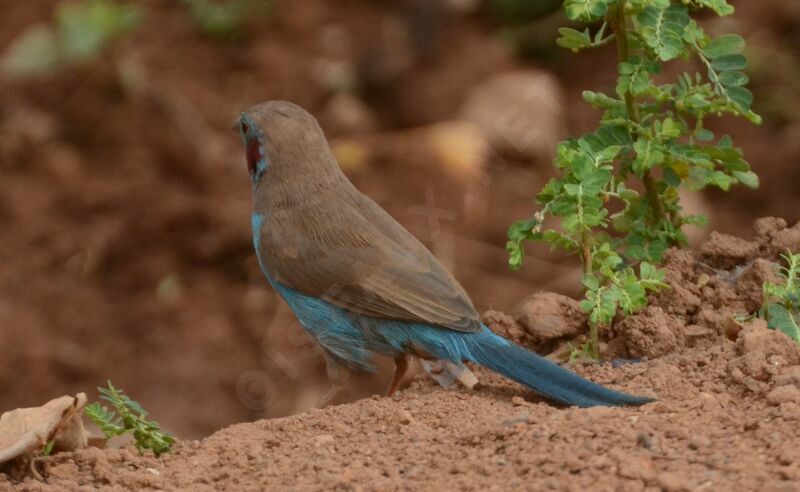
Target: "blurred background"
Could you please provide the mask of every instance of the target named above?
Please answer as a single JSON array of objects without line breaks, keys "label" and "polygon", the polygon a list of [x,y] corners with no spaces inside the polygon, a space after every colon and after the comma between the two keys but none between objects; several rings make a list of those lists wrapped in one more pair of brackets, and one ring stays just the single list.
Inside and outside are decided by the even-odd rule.
[{"label": "blurred background", "polygon": [[[510,273],[504,248],[508,224],[531,214],[534,194],[552,174],[550,162],[557,140],[594,129],[598,114],[580,101],[582,89],[613,90],[614,47],[577,55],[555,46],[556,29],[567,24],[554,0],[185,0],[180,1],[28,0],[0,2],[0,410],[37,404],[62,394],[93,390],[109,378],[141,402],[164,427],[182,437],[203,436],[234,422],[286,415],[309,408],[328,387],[322,358],[260,274],[252,251],[250,227],[250,186],[239,138],[229,128],[240,111],[263,100],[288,98],[317,115],[343,168],[352,180],[434,251],[470,292],[479,311],[498,309],[512,312],[521,300],[539,289],[577,295],[580,289],[577,262],[532,245],[522,271]],[[790,0],[739,1],[734,17],[705,19],[708,32],[739,32],[747,38],[755,110],[765,117],[761,127],[730,119],[713,122],[714,131],[731,133],[761,178],[761,189],[687,196],[690,207],[711,217],[711,229],[747,236],[753,218],[774,214],[795,223],[800,217],[800,2]],[[347,401],[383,391],[390,377],[384,365],[381,374],[356,377],[336,401]]]}]

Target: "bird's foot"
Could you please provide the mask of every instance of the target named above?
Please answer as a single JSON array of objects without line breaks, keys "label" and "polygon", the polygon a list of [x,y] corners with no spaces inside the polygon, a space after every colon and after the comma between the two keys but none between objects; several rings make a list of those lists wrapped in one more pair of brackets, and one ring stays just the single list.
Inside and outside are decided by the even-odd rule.
[{"label": "bird's foot", "polygon": [[395,372],[393,378],[386,395],[388,397],[392,396],[399,388],[406,373],[409,366],[409,361],[407,356],[404,354],[394,358],[395,366]]}]

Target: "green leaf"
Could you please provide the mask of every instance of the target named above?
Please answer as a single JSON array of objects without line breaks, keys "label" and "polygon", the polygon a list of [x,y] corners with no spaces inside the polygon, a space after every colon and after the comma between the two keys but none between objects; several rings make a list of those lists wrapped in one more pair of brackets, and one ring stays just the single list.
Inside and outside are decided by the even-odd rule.
[{"label": "green leaf", "polygon": [[107,388],[98,388],[101,399],[110,402],[116,412],[110,410],[96,402],[85,407],[85,412],[98,426],[108,438],[130,432],[134,438],[134,443],[139,452],[149,449],[157,456],[170,450],[175,441],[173,437],[161,432],[158,422],[144,420],[147,413],[138,402],[131,399],[120,389],[115,388],[109,380]]},{"label": "green leaf", "polygon": [[683,129],[681,125],[670,117],[667,117],[661,122],[660,135],[662,138],[669,139],[676,138],[682,134]]},{"label": "green leaf", "polygon": [[735,71],[742,70],[747,67],[748,62],[745,56],[740,54],[731,54],[727,55],[721,56],[712,60],[711,64],[714,69],[721,72],[726,71]]},{"label": "green leaf", "polygon": [[632,57],[629,62],[620,63],[618,68],[620,76],[618,78],[616,92],[621,99],[623,100],[627,92],[634,96],[649,95],[654,95],[659,92],[657,87],[653,84],[652,75],[659,72],[660,66],[655,62],[651,60]]},{"label": "green leaf", "polygon": [[734,13],[734,7],[728,4],[726,0],[692,0],[697,4],[704,7],[708,8],[714,11],[717,15],[721,16],[725,16],[730,15]]},{"label": "green leaf", "polygon": [[741,108],[741,110],[745,111],[749,110],[749,109],[752,104],[753,100],[753,96],[752,92],[745,88],[741,87],[729,87],[726,92],[729,99]]},{"label": "green leaf", "polygon": [[647,171],[651,169],[655,166],[663,162],[665,158],[663,147],[652,140],[644,139],[639,139],[634,144],[633,148],[637,155],[632,164],[632,168],[639,178]]},{"label": "green leaf", "polygon": [[700,129],[695,130],[694,134],[693,134],[695,138],[701,141],[709,141],[713,140],[714,136],[713,132],[707,129],[703,128],[698,128]]},{"label": "green leaf", "polygon": [[623,109],[625,106],[624,102],[618,99],[612,98],[605,94],[586,90],[582,94],[582,96],[585,101],[593,106],[603,109]]},{"label": "green leaf", "polygon": [[725,87],[735,87],[742,86],[746,85],[749,81],[748,77],[745,73],[737,71],[726,71],[718,74],[718,83]]},{"label": "green leaf", "polygon": [[509,267],[513,270],[517,270],[521,267],[524,256],[524,247],[523,243],[529,240],[533,240],[536,236],[533,230],[541,224],[538,219],[533,218],[531,219],[514,222],[510,227],[508,231],[508,241],[506,245],[506,249],[509,254]]},{"label": "green leaf", "polygon": [[750,188],[759,188],[759,178],[754,172],[750,171],[732,171],[732,175],[741,183],[746,186]]},{"label": "green leaf", "polygon": [[591,46],[592,42],[588,28],[581,32],[567,27],[558,28],[559,36],[556,41],[559,46],[577,51],[578,50]]},{"label": "green leaf", "polygon": [[721,171],[714,171],[709,175],[708,179],[708,183],[716,186],[725,191],[728,191],[731,185],[735,183],[735,179]]},{"label": "green leaf", "polygon": [[681,55],[684,51],[683,34],[690,21],[687,8],[680,4],[672,4],[663,10],[651,5],[645,8],[638,14],[637,19],[640,24],[640,33],[647,46],[651,48],[661,61],[668,61]]},{"label": "green leaf", "polygon": [[591,22],[599,20],[607,14],[609,3],[616,3],[616,0],[565,0],[564,7],[566,15],[569,19],[587,22]]},{"label": "green leaf", "polygon": [[708,38],[703,29],[699,26],[695,20],[691,19],[684,32],[684,41],[690,46],[694,46],[706,42]]},{"label": "green leaf", "polygon": [[703,54],[708,58],[712,60],[727,55],[739,54],[743,51],[745,44],[745,40],[740,36],[736,34],[725,34],[710,41],[702,50]]},{"label": "green leaf", "polygon": [[54,448],[55,442],[55,440],[52,440],[47,442],[47,443],[42,451],[42,455],[45,456],[50,456],[52,453]]},{"label": "green leaf", "polygon": [[670,167],[665,167],[663,171],[663,175],[664,179],[668,186],[676,187],[680,186],[681,180],[680,176]]},{"label": "green leaf", "polygon": [[597,195],[610,180],[611,178],[611,172],[605,169],[596,169],[593,173],[582,180],[582,184],[585,195]]},{"label": "green leaf", "polygon": [[772,329],[777,329],[791,338],[800,344],[800,322],[798,319],[798,314],[790,312],[787,308],[779,304],[772,304],[767,307],[768,319],[768,327]]}]

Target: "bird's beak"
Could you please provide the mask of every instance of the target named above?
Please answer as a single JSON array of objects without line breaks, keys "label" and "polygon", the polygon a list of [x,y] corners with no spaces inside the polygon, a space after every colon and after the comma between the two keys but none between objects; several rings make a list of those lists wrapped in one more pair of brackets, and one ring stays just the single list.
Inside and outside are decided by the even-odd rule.
[{"label": "bird's beak", "polygon": [[240,127],[241,117],[238,117],[233,123],[231,127],[231,130],[235,132],[239,132],[240,131]]}]

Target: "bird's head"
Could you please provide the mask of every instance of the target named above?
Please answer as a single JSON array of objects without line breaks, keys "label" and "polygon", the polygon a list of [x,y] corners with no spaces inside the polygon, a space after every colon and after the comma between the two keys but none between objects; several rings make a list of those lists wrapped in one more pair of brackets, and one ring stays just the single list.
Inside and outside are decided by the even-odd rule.
[{"label": "bird's head", "polygon": [[247,166],[252,182],[257,185],[268,175],[287,177],[289,173],[314,173],[332,167],[338,169],[323,133],[314,117],[302,108],[290,102],[284,101],[269,101],[251,107],[242,113],[235,123],[233,129],[240,132],[245,146]]}]

